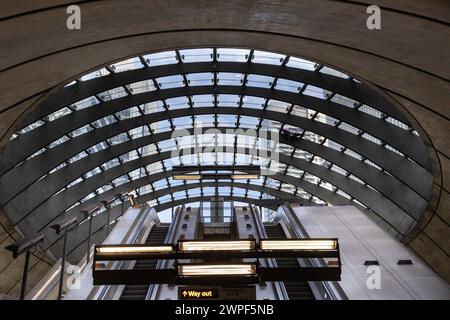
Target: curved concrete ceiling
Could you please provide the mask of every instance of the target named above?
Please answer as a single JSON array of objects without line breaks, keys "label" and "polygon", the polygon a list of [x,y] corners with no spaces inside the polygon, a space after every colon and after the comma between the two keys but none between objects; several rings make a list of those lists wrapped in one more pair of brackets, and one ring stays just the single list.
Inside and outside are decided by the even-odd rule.
[{"label": "curved concrete ceiling", "polygon": [[48,0],[37,5],[28,1],[14,6],[1,7],[0,30],[8,30],[0,34],[2,57],[0,61],[0,123],[1,145],[5,146],[11,135],[37,106],[66,83],[99,66],[139,54],[178,48],[201,47],[247,47],[303,57],[337,68],[357,78],[375,91],[388,93],[392,102],[402,111],[404,116],[425,141],[431,163],[433,180],[431,196],[424,216],[404,241],[446,279],[450,279],[448,267],[450,248],[447,237],[450,233],[449,190],[449,106],[450,52],[447,41],[450,37],[449,18],[450,8],[448,2],[397,1],[393,4],[387,1],[374,1],[382,7],[382,30],[369,30],[365,27],[367,16],[364,9],[371,4],[364,1],[256,1],[252,2],[230,1],[225,2],[197,1],[191,3],[176,1],[167,6],[165,1],[142,2],[138,1],[88,1],[81,3],[82,29],[77,31],[68,30],[65,25],[66,7],[70,1]]}]

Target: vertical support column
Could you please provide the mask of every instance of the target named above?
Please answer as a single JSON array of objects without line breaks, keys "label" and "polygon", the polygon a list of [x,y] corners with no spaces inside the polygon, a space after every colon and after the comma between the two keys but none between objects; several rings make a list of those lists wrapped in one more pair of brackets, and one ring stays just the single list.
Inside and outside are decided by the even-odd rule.
[{"label": "vertical support column", "polygon": [[25,238],[21,240],[16,241],[16,242],[5,247],[5,249],[11,251],[14,259],[23,253],[26,253],[22,278],[22,281],[20,295],[20,300],[24,300],[25,296],[26,287],[27,281],[27,277],[29,262],[31,253],[31,249],[37,246],[43,242],[44,236],[39,234],[32,237]]},{"label": "vertical support column", "polygon": [[58,295],[57,299],[60,300],[61,300],[62,296],[64,280],[65,266],[66,259],[67,241],[68,234],[69,230],[65,230],[64,234],[62,258],[61,265],[60,274],[59,287],[58,291]]},{"label": "vertical support column", "polygon": [[90,259],[90,252],[91,244],[92,230],[93,216],[90,216],[88,217],[89,221],[88,238],[87,245],[87,254],[86,263],[88,263]]},{"label": "vertical support column", "polygon": [[20,296],[20,300],[24,300],[25,296],[26,287],[27,281],[27,276],[29,263],[30,257],[30,251],[29,249],[26,253],[24,267],[23,275],[22,280]]},{"label": "vertical support column", "polygon": [[59,235],[64,231],[63,244],[63,248],[61,260],[60,276],[59,283],[58,296],[57,300],[61,300],[62,296],[64,280],[65,267],[67,247],[67,243],[68,233],[76,227],[78,226],[78,222],[77,217],[70,217],[70,216],[66,218],[59,221],[49,227],[55,230],[57,235]]}]

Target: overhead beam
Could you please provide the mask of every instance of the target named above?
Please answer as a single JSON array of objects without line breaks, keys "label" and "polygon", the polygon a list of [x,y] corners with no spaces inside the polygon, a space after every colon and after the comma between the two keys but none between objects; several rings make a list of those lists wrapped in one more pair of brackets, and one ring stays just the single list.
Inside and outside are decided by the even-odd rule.
[{"label": "overhead beam", "polygon": [[285,79],[313,85],[348,97],[373,107],[406,123],[408,122],[401,112],[393,105],[391,101],[365,84],[318,72],[288,67],[265,64],[232,62],[215,62],[180,63],[130,70],[80,82],[76,84],[62,88],[30,112],[24,120],[23,127],[57,110],[61,107],[66,106],[93,95],[113,88],[140,81],[173,75],[192,73],[211,72],[222,72],[241,73],[262,75]]},{"label": "overhead beam", "polygon": [[[187,110],[179,110],[167,111],[126,120],[89,132],[55,147],[33,158],[26,161],[21,165],[14,168],[0,177],[0,187],[4,185],[5,194],[0,195],[3,203],[18,193],[47,172],[78,153],[110,137],[120,133],[145,124],[177,117],[216,113],[227,114],[235,114],[235,108],[191,108]],[[260,117],[298,126],[331,139],[342,145],[356,151],[394,176],[399,177],[409,185],[413,184],[418,185],[418,179],[428,184],[431,180],[431,176],[425,169],[397,154],[358,136],[316,121],[272,111],[263,111],[246,108],[241,108],[238,113],[245,116]],[[17,180],[17,175],[24,178]]]},{"label": "overhead beam", "polygon": [[[306,107],[345,122],[369,134],[394,147],[411,158],[430,171],[431,168],[424,144],[420,138],[408,131],[393,125],[388,122],[331,101],[285,91],[252,87],[230,86],[193,86],[153,91],[124,97],[102,103],[94,108],[88,108],[72,113],[19,136],[7,145],[1,163],[0,174],[2,174],[30,155],[64,135],[87,124],[106,116],[130,107],[154,101],[183,96],[188,96],[206,94],[229,94],[261,97],[285,102]],[[22,148],[23,145],[28,145],[26,149]]]}]

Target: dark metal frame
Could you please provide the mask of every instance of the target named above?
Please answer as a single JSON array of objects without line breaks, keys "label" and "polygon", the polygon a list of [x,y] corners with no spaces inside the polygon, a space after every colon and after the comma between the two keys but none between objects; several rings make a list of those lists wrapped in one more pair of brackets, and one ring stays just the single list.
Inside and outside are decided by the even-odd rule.
[{"label": "dark metal frame", "polygon": [[[52,174],[47,173],[74,155],[117,134],[134,128],[161,120],[168,120],[173,131],[173,118],[209,114],[214,115],[217,129],[217,114],[228,114],[237,115],[237,128],[243,115],[260,118],[259,131],[263,119],[279,121],[283,126],[287,124],[296,126],[337,142],[344,147],[339,151],[324,146],[325,139],[319,144],[303,140],[285,139],[284,143],[309,152],[330,162],[329,168],[318,168],[315,164],[295,161],[293,152],[286,163],[312,173],[320,178],[319,186],[309,185],[301,176],[298,184],[310,190],[310,195],[331,203],[349,203],[355,199],[367,207],[402,236],[421,216],[431,195],[431,165],[421,139],[410,132],[399,128],[385,121],[389,115],[408,124],[406,119],[390,100],[365,84],[320,73],[321,64],[313,71],[297,69],[286,66],[289,56],[278,66],[254,63],[251,57],[244,63],[218,61],[215,50],[212,62],[182,63],[149,68],[143,57],[139,57],[145,68],[117,73],[112,68],[108,68],[110,75],[86,81],[79,81],[74,85],[62,88],[27,115],[23,127],[63,107],[82,99],[122,85],[128,96],[110,101],[101,100],[97,107],[80,110],[21,135],[9,143],[5,150],[0,167],[0,185],[4,191],[0,195],[0,202],[13,222],[28,233],[45,217],[44,227],[88,194],[127,171],[149,163],[142,159],[131,164],[123,164],[111,171],[85,180],[82,184],[58,193],[68,180],[80,177],[80,172],[86,172],[98,165],[131,150],[137,149],[147,141],[160,142],[167,134],[161,133],[125,142],[108,148],[72,164]],[[30,159],[24,160],[27,156],[66,134],[70,131],[108,115],[112,115],[121,110],[147,102],[163,100],[165,111],[145,116],[140,108],[141,117],[116,122],[84,134]],[[217,72],[236,72],[245,74],[242,86],[222,86],[217,81]],[[213,86],[189,86],[186,74],[212,72],[214,77]],[[155,79],[159,77],[182,74],[186,85],[173,89],[161,89]],[[270,88],[265,89],[247,86],[246,80],[249,74],[266,75],[275,78]],[[133,95],[127,84],[149,79],[154,81],[157,91]],[[217,107],[217,94],[228,94],[240,95],[239,107],[235,108]],[[214,94],[213,106],[204,108],[193,108],[191,96],[197,94]],[[187,96],[190,108],[170,111],[164,98]],[[304,84],[296,93],[278,90],[275,83],[281,78],[300,82]],[[303,90],[310,84],[332,92],[325,100],[303,95]],[[261,111],[243,107],[243,96],[263,97],[267,100]],[[284,114],[267,110],[269,98],[291,103],[288,113]],[[291,112],[295,104],[306,106],[316,112],[311,119],[293,116]],[[360,102],[351,108],[330,101],[336,92]],[[380,120],[356,110],[363,104],[371,105],[384,114]],[[319,111],[338,120],[333,127],[314,120]],[[346,132],[338,127],[343,121],[361,130],[357,135]],[[330,170],[336,164],[348,172],[347,176],[339,176]],[[384,148],[386,142],[402,152],[413,161]],[[358,161],[343,153],[350,149],[357,152],[364,158]],[[361,137],[366,132],[381,140],[382,146]],[[124,186],[113,186],[112,192],[139,185],[131,181]],[[335,192],[319,187],[322,181],[332,183]],[[363,187],[347,177],[351,174],[363,180]],[[341,189],[351,196],[349,201],[335,193]],[[381,167],[381,171],[365,163],[367,159]],[[82,206],[99,200],[104,194],[98,195]],[[177,188],[166,188],[175,204],[172,192]],[[159,161],[165,159],[158,147]],[[147,200],[148,196],[138,197],[141,202]],[[157,200],[157,208],[166,207]]]},{"label": "dark metal frame", "polygon": [[[173,245],[174,251],[169,253],[141,254],[100,254],[97,249],[103,247],[128,247],[132,246],[155,247],[148,245],[108,245],[96,246],[94,251],[93,272],[94,285],[115,285],[148,284],[152,283],[159,284],[220,284],[255,283],[270,281],[339,281],[341,272],[340,252],[338,238],[314,238],[314,240],[335,240],[337,244],[336,250],[318,250],[314,251],[308,250],[260,250],[257,244],[253,250],[233,251],[178,252],[178,246]],[[210,265],[218,262],[209,262],[216,259],[255,259],[255,261],[244,264],[254,264],[256,268],[256,276],[179,276],[178,271],[178,265]],[[142,260],[148,259],[175,260],[175,268],[167,269],[139,270],[97,270],[97,261]],[[295,268],[287,267],[267,268],[259,266],[259,258],[282,258],[284,257],[305,258],[337,258],[338,264],[332,267],[317,267]],[[203,259],[205,263],[179,263],[178,260],[188,260],[190,259]],[[298,239],[283,240],[290,241]]]}]

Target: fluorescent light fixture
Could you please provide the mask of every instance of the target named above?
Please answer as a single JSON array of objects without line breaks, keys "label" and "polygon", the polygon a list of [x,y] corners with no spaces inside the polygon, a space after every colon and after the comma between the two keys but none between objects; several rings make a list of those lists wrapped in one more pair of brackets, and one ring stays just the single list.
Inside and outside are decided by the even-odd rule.
[{"label": "fluorescent light fixture", "polygon": [[190,251],[242,251],[246,250],[249,251],[254,249],[256,244],[255,241],[249,240],[237,240],[235,241],[180,241],[178,246],[179,250],[183,252]]},{"label": "fluorescent light fixture", "polygon": [[259,179],[259,175],[253,174],[233,174],[231,177],[234,179]]},{"label": "fluorescent light fixture", "polygon": [[109,247],[96,247],[97,253],[104,254],[136,254],[157,253],[165,253],[174,251],[172,246],[111,246]]},{"label": "fluorescent light fixture", "polygon": [[173,179],[176,180],[199,180],[203,177],[201,175],[193,174],[186,174],[182,175],[173,175]]},{"label": "fluorescent light fixture", "polygon": [[299,239],[297,240],[260,240],[260,249],[263,250],[302,250],[307,251],[330,250],[337,250],[337,240],[315,239]]},{"label": "fluorescent light fixture", "polygon": [[243,276],[256,274],[256,264],[219,264],[215,265],[178,265],[178,276],[211,276],[234,275],[239,275]]}]

